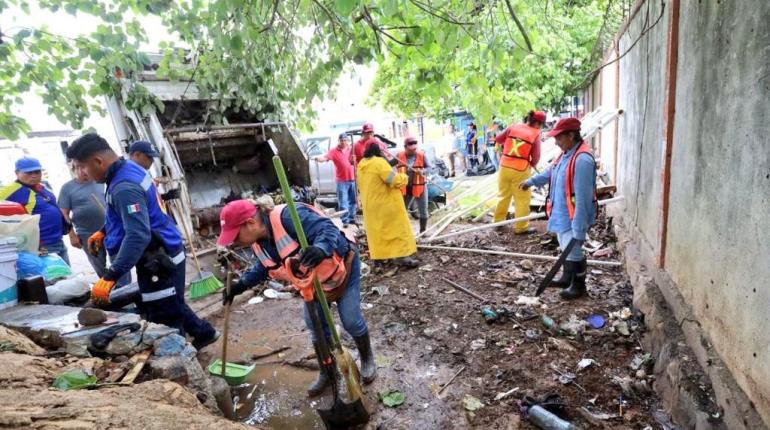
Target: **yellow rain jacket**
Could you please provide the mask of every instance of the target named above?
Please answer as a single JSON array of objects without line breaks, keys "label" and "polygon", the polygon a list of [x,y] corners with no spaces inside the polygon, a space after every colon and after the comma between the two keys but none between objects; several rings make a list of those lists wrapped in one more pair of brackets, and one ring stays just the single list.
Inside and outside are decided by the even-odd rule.
[{"label": "yellow rain jacket", "polygon": [[416,252],[416,243],[404,203],[400,188],[407,185],[408,179],[407,175],[402,173],[396,173],[384,158],[376,156],[362,159],[357,168],[357,179],[360,192],[364,222],[371,259],[376,260],[390,259],[409,256]]}]

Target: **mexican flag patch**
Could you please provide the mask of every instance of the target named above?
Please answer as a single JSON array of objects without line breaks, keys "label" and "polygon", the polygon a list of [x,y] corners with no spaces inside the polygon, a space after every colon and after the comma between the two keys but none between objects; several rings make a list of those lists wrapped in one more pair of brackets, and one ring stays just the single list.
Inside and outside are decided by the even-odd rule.
[{"label": "mexican flag patch", "polygon": [[140,207],[138,203],[136,203],[127,206],[127,210],[128,214],[136,213],[140,212]]}]

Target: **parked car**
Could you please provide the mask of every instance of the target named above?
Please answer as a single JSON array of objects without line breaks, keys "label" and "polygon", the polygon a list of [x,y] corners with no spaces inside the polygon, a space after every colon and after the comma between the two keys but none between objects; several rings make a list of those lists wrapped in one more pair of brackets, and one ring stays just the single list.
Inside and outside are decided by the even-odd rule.
[{"label": "parked car", "polygon": [[[333,163],[329,161],[323,162],[315,161],[313,158],[320,155],[324,155],[337,144],[340,132],[329,132],[321,134],[303,139],[302,144],[302,148],[309,160],[309,169],[312,187],[318,196],[325,196],[322,201],[326,202],[329,198],[333,198],[336,205],[336,193],[335,176]],[[356,128],[345,131],[350,137],[351,145],[360,139],[362,134],[361,128]],[[391,149],[396,148],[396,143],[386,137],[376,133],[375,136],[385,143]]]}]

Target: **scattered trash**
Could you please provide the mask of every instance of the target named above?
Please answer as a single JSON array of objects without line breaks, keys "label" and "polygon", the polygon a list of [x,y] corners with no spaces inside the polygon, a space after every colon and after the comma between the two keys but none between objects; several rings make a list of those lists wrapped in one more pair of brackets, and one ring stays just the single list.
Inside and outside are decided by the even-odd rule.
[{"label": "scattered trash", "polygon": [[577,430],[577,427],[569,422],[562,419],[540,406],[536,405],[527,409],[527,420],[541,429],[546,430]]},{"label": "scattered trash", "polygon": [[534,268],[534,264],[532,260],[528,259],[523,259],[520,263],[520,265],[523,269],[532,271],[531,270]]},{"label": "scattered trash", "polygon": [[384,296],[389,294],[389,287],[386,285],[378,285],[372,288],[372,292],[376,293],[381,296]]},{"label": "scattered trash", "polygon": [[433,271],[433,269],[432,265],[428,264],[424,265],[423,265],[418,268],[418,271],[424,271],[429,272]]},{"label": "scattered trash", "polygon": [[568,341],[561,339],[551,337],[551,338],[548,339],[549,343],[553,344],[558,350],[568,352],[572,352],[576,351],[576,348],[571,345]]},{"label": "scattered trash", "polygon": [[634,357],[629,365],[632,370],[639,370],[649,364],[653,362],[652,356],[649,352],[645,354],[638,354]]},{"label": "scattered trash", "polygon": [[567,372],[560,374],[558,378],[559,382],[564,385],[567,385],[574,381],[576,377],[576,375],[572,373],[568,372]]},{"label": "scattered trash", "polygon": [[525,332],[525,336],[527,340],[532,341],[538,341],[542,339],[542,333],[540,330],[536,329],[527,329]]},{"label": "scattered trash", "polygon": [[288,299],[292,298],[292,294],[287,292],[279,292],[269,288],[263,292],[263,294],[266,298],[273,299]]},{"label": "scattered trash", "polygon": [[613,329],[617,332],[624,336],[630,336],[630,331],[627,322],[623,321],[618,321],[613,324]]},{"label": "scattered trash", "polygon": [[604,273],[602,270],[596,269],[592,269],[591,272],[591,274],[598,275],[600,275]]},{"label": "scattered trash", "polygon": [[501,392],[496,395],[494,399],[495,401],[499,401],[509,397],[513,394],[519,390],[519,386],[505,392]]},{"label": "scattered trash", "polygon": [[561,330],[557,327],[555,320],[546,315],[542,315],[541,317],[541,321],[545,328],[546,328],[553,331],[556,336],[557,334],[557,336],[562,334]]},{"label": "scattered trash", "polygon": [[579,361],[577,365],[578,369],[578,370],[582,370],[595,364],[596,364],[595,360],[588,358],[584,358]]},{"label": "scattered trash", "polygon": [[361,262],[360,265],[360,271],[361,277],[366,277],[370,275],[371,274],[371,270],[370,266],[363,262]]},{"label": "scattered trash", "polygon": [[611,257],[613,253],[613,249],[608,247],[609,248],[603,248],[593,252],[592,256],[600,258],[605,257]]},{"label": "scattered trash", "polygon": [[590,411],[586,408],[581,408],[583,412],[595,420],[599,420],[603,421],[611,419],[617,418],[620,416],[604,413],[594,413]]},{"label": "scattered trash", "polygon": [[463,404],[466,410],[472,412],[479,410],[485,406],[479,399],[471,395],[466,395],[463,399]]},{"label": "scattered trash", "polygon": [[633,314],[630,308],[626,307],[619,311],[613,312],[610,313],[610,318],[612,319],[628,320]]},{"label": "scattered trash", "polygon": [[96,385],[97,381],[97,376],[89,375],[81,369],[73,369],[60,374],[53,382],[52,386],[55,388],[63,391],[87,388]]},{"label": "scattered trash", "polygon": [[540,304],[539,297],[531,296],[525,296],[521,295],[516,299],[515,304],[519,305],[528,306],[539,306]]},{"label": "scattered trash", "polygon": [[366,303],[362,302],[361,305],[362,309],[368,310],[373,308],[374,306],[374,305],[370,303]]},{"label": "scattered trash", "polygon": [[385,406],[393,408],[398,406],[404,403],[406,398],[405,394],[397,390],[389,390],[378,394],[379,399]]},{"label": "scattered trash", "polygon": [[594,314],[589,316],[585,318],[591,327],[595,329],[599,329],[605,326],[606,322],[605,318],[603,316],[598,314]]},{"label": "scattered trash", "polygon": [[578,319],[574,314],[570,316],[569,321],[565,322],[560,325],[560,329],[569,334],[570,335],[575,335],[582,334],[585,330],[588,325],[586,321]]},{"label": "scattered trash", "polygon": [[443,255],[439,257],[442,263],[445,264],[451,261],[451,257],[444,255]]},{"label": "scattered trash", "polygon": [[481,313],[485,320],[487,324],[491,324],[495,322],[500,320],[500,314],[498,313],[490,307],[486,306],[486,307],[482,308]]},{"label": "scattered trash", "polygon": [[260,296],[255,296],[248,300],[247,304],[252,305],[261,303],[264,301],[264,297]]},{"label": "scattered trash", "polygon": [[486,348],[486,340],[482,339],[476,339],[471,342],[470,346],[471,350],[477,350]]}]

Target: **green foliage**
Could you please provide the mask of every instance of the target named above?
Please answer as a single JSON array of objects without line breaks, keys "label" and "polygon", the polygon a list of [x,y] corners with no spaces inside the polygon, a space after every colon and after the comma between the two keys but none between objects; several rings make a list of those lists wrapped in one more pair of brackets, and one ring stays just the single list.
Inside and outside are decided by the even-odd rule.
[{"label": "green foliage", "polygon": [[[0,28],[0,136],[14,138],[30,130],[26,122],[13,113],[13,107],[22,103],[21,95],[33,91],[40,94],[52,115],[78,129],[91,111],[102,111],[102,97],[126,90],[126,102],[145,115],[164,106],[138,82],[139,73],[151,62],[138,48],[149,41],[143,26],[145,16],[159,18],[170,33],[168,40],[152,41],[164,54],[156,74],[172,80],[193,79],[201,95],[217,101],[209,105],[208,122],[225,122],[225,111],[248,112],[265,119],[284,119],[306,129],[314,119],[313,102],[333,96],[336,80],[349,64],[380,64],[371,100],[385,108],[408,114],[439,116],[451,110],[465,109],[485,121],[495,115],[506,118],[529,109],[557,106],[584,79],[615,28],[618,14],[630,0],[495,0],[481,1],[453,0],[170,0],[38,0],[35,7],[61,14],[96,16],[102,22],[92,33],[72,39],[50,33],[44,28]],[[35,14],[27,0],[0,0],[0,12]],[[510,10],[514,10],[524,31],[513,24]]]}]

